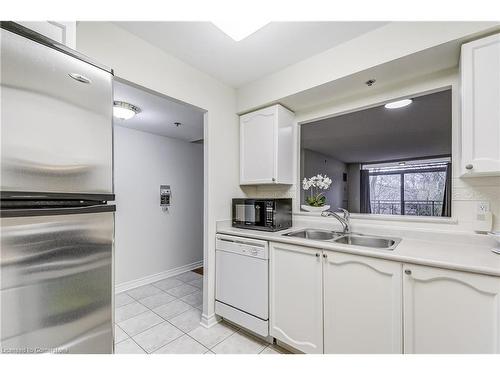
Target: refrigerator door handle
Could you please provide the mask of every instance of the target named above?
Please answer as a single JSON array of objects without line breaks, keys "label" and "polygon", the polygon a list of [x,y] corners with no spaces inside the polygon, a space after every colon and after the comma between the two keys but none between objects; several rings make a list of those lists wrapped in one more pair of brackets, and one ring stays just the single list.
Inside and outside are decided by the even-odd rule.
[{"label": "refrigerator door handle", "polygon": [[65,215],[94,213],[115,212],[117,207],[113,205],[102,204],[104,205],[87,206],[83,207],[59,208],[48,208],[26,209],[16,209],[0,210],[0,217],[4,218],[19,217],[46,216]]}]

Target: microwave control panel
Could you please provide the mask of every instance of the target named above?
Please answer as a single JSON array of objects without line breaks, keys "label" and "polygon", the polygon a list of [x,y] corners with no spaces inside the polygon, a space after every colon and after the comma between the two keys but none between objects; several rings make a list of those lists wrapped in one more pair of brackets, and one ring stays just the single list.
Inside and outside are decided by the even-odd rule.
[{"label": "microwave control panel", "polygon": [[265,217],[266,225],[272,226],[274,222],[274,206],[273,202],[266,202],[265,213]]}]

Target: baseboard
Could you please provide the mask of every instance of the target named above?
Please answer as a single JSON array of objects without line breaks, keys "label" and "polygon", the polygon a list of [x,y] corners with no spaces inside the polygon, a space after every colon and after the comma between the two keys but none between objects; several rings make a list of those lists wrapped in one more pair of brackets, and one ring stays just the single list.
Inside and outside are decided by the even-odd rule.
[{"label": "baseboard", "polygon": [[222,319],[215,314],[208,316],[204,314],[202,314],[200,325],[206,328],[210,328],[218,323]]},{"label": "baseboard", "polygon": [[115,285],[115,293],[119,293],[135,288],[155,282],[167,278],[175,276],[180,274],[203,266],[203,261],[199,261],[190,264],[175,268],[170,270],[147,276],[137,279],[130,281],[125,282]]}]

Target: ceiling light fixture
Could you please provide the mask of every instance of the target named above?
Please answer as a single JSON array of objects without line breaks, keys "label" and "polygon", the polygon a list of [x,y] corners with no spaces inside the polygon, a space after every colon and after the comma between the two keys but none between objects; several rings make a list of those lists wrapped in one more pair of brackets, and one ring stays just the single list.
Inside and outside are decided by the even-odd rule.
[{"label": "ceiling light fixture", "polygon": [[394,109],[403,107],[407,106],[412,103],[412,99],[405,99],[393,102],[392,102],[385,104],[385,108],[390,109]]},{"label": "ceiling light fixture", "polygon": [[123,120],[127,120],[132,118],[137,114],[141,112],[141,109],[138,107],[129,103],[121,101],[114,101],[113,114],[113,116],[119,119]]},{"label": "ceiling light fixture", "polygon": [[246,38],[260,29],[270,22],[265,21],[251,20],[239,20],[226,20],[212,21],[213,24],[223,32],[234,40],[236,41],[240,41]]}]

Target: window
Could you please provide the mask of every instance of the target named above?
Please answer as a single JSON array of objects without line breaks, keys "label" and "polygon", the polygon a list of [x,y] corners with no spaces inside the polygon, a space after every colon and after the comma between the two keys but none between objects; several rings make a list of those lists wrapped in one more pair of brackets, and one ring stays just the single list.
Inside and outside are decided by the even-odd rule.
[{"label": "window", "polygon": [[365,204],[373,214],[411,215],[418,216],[449,216],[450,193],[446,191],[450,170],[449,158],[435,160],[423,161],[404,161],[373,165],[363,165],[363,169],[368,171],[369,177],[369,195],[365,194],[371,200]]},{"label": "window", "polygon": [[300,125],[300,194],[299,199],[301,210],[314,212],[320,209],[307,201],[311,191],[303,189],[302,181],[319,174],[328,176],[333,182],[328,189],[315,192],[321,194],[330,210],[346,209],[353,213],[447,217],[451,216],[451,202],[450,198],[451,182],[448,171],[452,152],[452,96],[450,88],[439,91],[411,96],[411,104],[400,108],[388,108],[380,104],[346,113],[336,114]]}]

